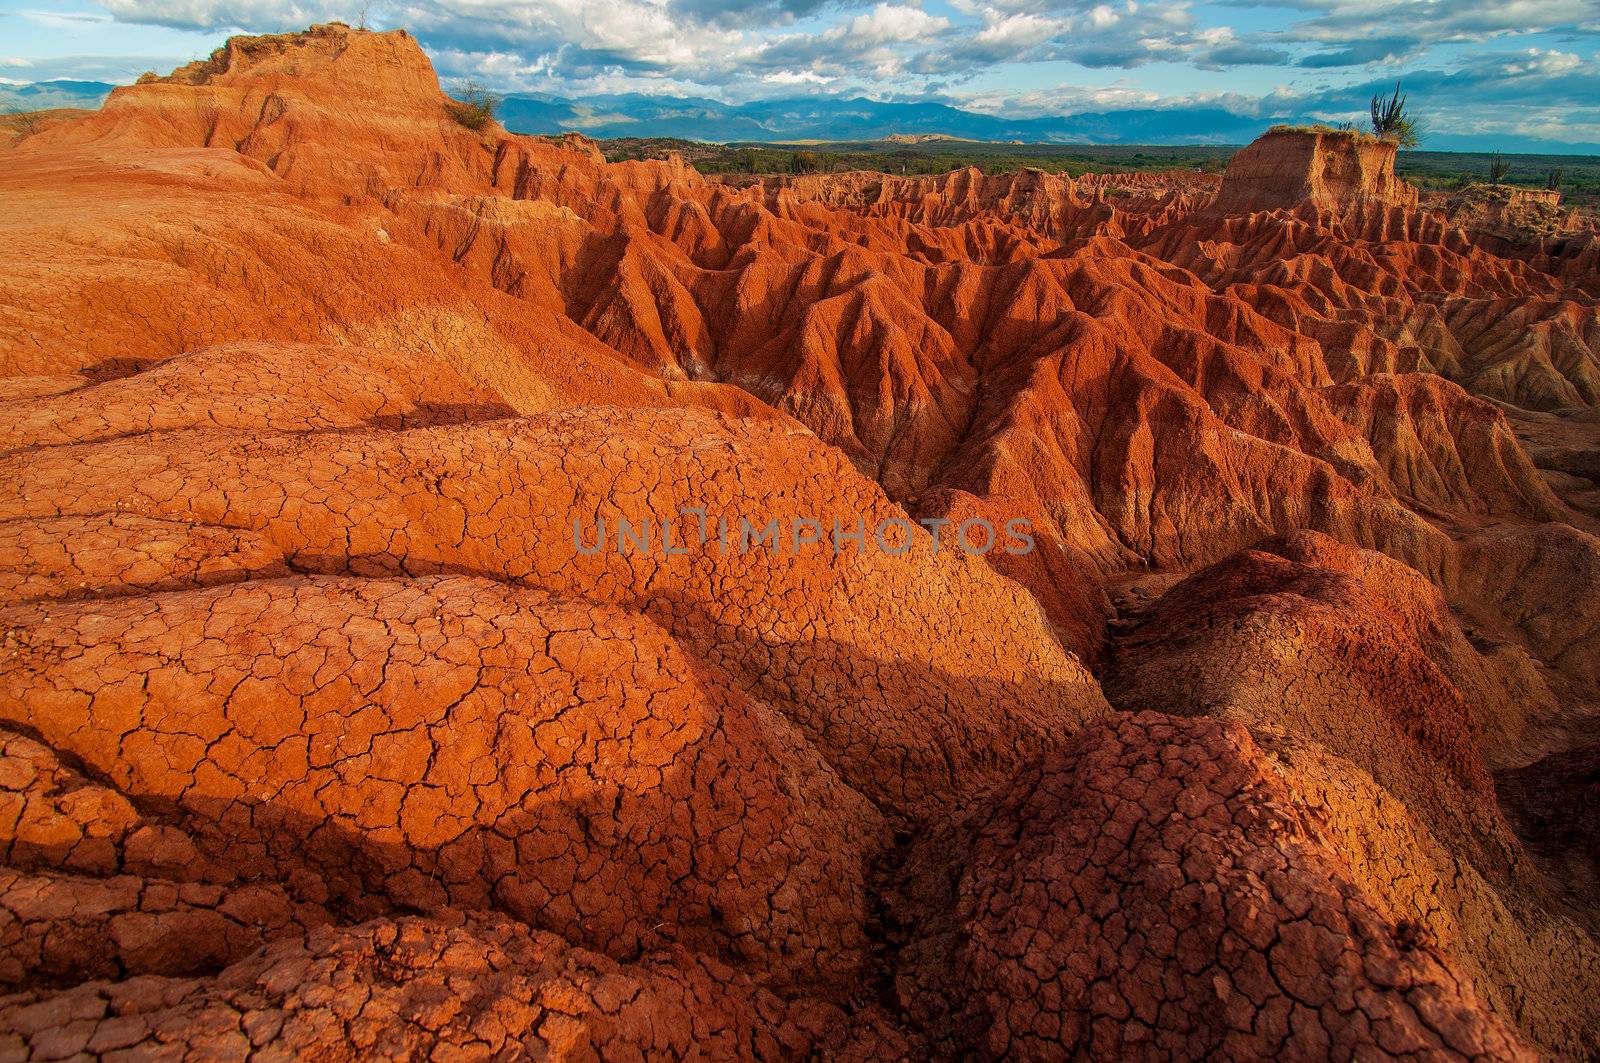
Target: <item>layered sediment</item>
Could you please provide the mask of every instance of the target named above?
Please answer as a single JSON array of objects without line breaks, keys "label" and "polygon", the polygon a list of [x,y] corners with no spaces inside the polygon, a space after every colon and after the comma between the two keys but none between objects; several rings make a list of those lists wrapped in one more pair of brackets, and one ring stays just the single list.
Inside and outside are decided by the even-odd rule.
[{"label": "layered sediment", "polygon": [[1278,208],[1293,208],[1305,202],[1317,208],[1340,210],[1360,202],[1413,208],[1418,202],[1418,191],[1395,175],[1396,142],[1352,131],[1313,129],[1273,129],[1236,154],[1229,163],[1214,206],[1220,211],[1235,213]]}]

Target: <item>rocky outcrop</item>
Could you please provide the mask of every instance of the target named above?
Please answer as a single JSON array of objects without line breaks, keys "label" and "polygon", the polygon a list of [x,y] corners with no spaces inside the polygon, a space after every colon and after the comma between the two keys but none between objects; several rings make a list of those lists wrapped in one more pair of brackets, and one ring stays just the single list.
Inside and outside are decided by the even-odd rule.
[{"label": "rocky outcrop", "polygon": [[1224,213],[1245,213],[1309,205],[1317,209],[1339,211],[1358,205],[1416,206],[1418,191],[1394,175],[1397,143],[1357,132],[1321,129],[1273,129],[1233,156],[1212,207]]},{"label": "rocky outcrop", "polygon": [[1529,670],[1517,671],[1502,657],[1481,655],[1462,630],[1440,592],[1404,566],[1374,554],[1351,550],[1323,536],[1302,533],[1236,556],[1189,577],[1147,608],[1118,642],[1111,696],[1118,704],[1238,721],[1273,755],[1295,806],[1306,808],[1373,905],[1393,919],[1414,922],[1468,971],[1501,1015],[1515,1014],[1532,1039],[1565,1058],[1589,1055],[1600,1045],[1583,999],[1600,985],[1600,951],[1580,921],[1554,914],[1548,887],[1490,795],[1489,755],[1503,763],[1523,749],[1527,731],[1557,710],[1550,692]]},{"label": "rocky outcrop", "polygon": [[1600,700],[1600,537],[1569,525],[1558,524],[1497,529],[1472,538],[1462,549],[1462,584],[1469,608],[1481,616],[1506,623],[1558,675],[1573,685],[1571,701]]},{"label": "rocky outcrop", "polygon": [[719,1059],[781,1060],[802,1057],[820,1041],[829,1011],[789,1005],[723,966],[688,953],[667,954],[627,965],[565,944],[560,938],[503,918],[474,915],[436,920],[412,917],[318,930],[285,939],[209,978],[87,983],[53,996],[37,993],[0,998],[0,1046],[17,1058],[60,1059],[82,1054],[113,1059],[155,1055],[202,1059],[239,1058],[258,1053],[310,1059],[356,1055],[366,1059],[483,1058],[631,1059],[701,1057]]},{"label": "rocky outcrop", "polygon": [[1239,725],[1143,713],[1097,725],[1030,769],[957,834],[966,851],[949,905],[950,931],[914,947],[903,985],[913,987],[914,1003],[948,1014],[948,1025],[936,1025],[936,1053],[945,1058],[1060,1059],[1345,1058],[1534,1059],[1441,958],[1430,932],[1412,922],[1387,919],[1344,875],[1334,852],[1321,843],[1266,757]]},{"label": "rocky outcrop", "polygon": [[1449,196],[1443,206],[1453,223],[1517,241],[1579,229],[1581,225],[1575,212],[1561,209],[1561,191],[1552,189],[1528,189],[1505,185],[1473,184]]},{"label": "rocky outcrop", "polygon": [[1368,440],[1393,491],[1427,511],[1512,514],[1543,520],[1560,520],[1566,515],[1565,508],[1528,458],[1505,417],[1492,404],[1473,398],[1461,388],[1436,376],[1376,374],[1323,392],[1330,406]]},{"label": "rocky outcrop", "polygon": [[[1592,537],[1578,498],[1583,447],[1553,433],[1531,466],[1517,435],[1600,400],[1592,245],[1495,241],[1410,206],[1379,157],[1336,135],[1258,172],[1270,202],[1218,213],[1206,175],[867,174],[707,179],[679,158],[607,165],[592,143],[463,126],[412,38],[335,26],[233,41],[210,60],[119,90],[100,112],[50,123],[0,152],[0,687],[0,1057],[97,1055],[834,1059],[1031,1057],[1586,1057],[1600,1047],[1595,947],[1572,897],[1550,896],[1540,835],[1584,849],[1585,818],[1550,816],[1546,791],[1526,786],[1513,822],[1499,813],[1492,772],[1571,752],[1593,691]],[[1033,550],[967,549],[1016,518]]]}]

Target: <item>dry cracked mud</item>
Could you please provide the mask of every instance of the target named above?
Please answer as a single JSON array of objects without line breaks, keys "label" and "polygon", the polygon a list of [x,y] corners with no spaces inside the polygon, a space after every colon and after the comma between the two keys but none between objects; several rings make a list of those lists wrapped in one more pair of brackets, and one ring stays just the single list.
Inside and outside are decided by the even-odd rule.
[{"label": "dry cracked mud", "polygon": [[[463,128],[412,37],[332,26],[251,39],[0,146],[0,150],[0,1059],[1110,1059],[1586,1059],[1600,1054],[1600,851],[1592,809],[1600,725],[1600,421],[1600,236],[1590,227],[1518,239],[1432,205],[1393,175],[1393,146],[1336,134],[1272,133],[1242,153],[1221,181],[1195,174],[704,177],[676,158],[608,165],[591,143]],[[1033,551],[973,550],[972,526],[1027,520]],[[775,540],[738,549],[739,520],[781,523]],[[798,518],[864,536],[801,542]]]}]

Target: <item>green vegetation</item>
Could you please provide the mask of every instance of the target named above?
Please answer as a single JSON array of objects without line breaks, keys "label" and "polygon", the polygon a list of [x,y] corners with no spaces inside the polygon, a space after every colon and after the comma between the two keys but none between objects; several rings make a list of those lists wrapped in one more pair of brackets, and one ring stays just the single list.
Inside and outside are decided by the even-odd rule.
[{"label": "green vegetation", "polygon": [[1330,125],[1324,123],[1304,124],[1275,124],[1268,129],[1268,133],[1316,133],[1326,135],[1348,136],[1362,142],[1374,142],[1379,138],[1375,135],[1358,129],[1350,121]]},{"label": "green vegetation", "polygon": [[[1582,156],[1501,154],[1499,158],[1503,171],[1500,179],[1503,185],[1535,189],[1548,188],[1552,172],[1557,172],[1564,203],[1600,208],[1600,156]],[[1474,183],[1483,183],[1494,167],[1494,154],[1415,151],[1400,155],[1397,164],[1398,174],[1425,191],[1453,192]]]},{"label": "green vegetation", "polygon": [[1380,138],[1396,141],[1400,147],[1409,149],[1416,148],[1420,141],[1420,128],[1414,118],[1406,112],[1406,96],[1402,94],[1399,82],[1397,82],[1393,94],[1385,99],[1381,93],[1373,96],[1370,104],[1371,122],[1374,134]]},{"label": "green vegetation", "polygon": [[[989,143],[965,141],[930,141],[913,144],[885,142],[838,142],[823,144],[707,144],[682,139],[635,139],[599,141],[602,152],[613,161],[659,157],[674,150],[703,173],[763,175],[863,170],[910,176],[936,174],[972,165],[987,173],[1015,171],[1027,167],[1077,176],[1087,172],[1152,172],[1182,170],[1221,174],[1238,145],[1184,146]],[[1600,156],[1502,155],[1504,184],[1537,189],[1547,187],[1551,170],[1559,170],[1564,203],[1592,207],[1600,206]],[[1398,155],[1397,173],[1426,192],[1451,192],[1484,180],[1491,154],[1416,150]],[[1372,136],[1364,131],[1326,127],[1330,131]]]},{"label": "green vegetation", "polygon": [[1491,154],[1489,161],[1488,182],[1491,186],[1499,186],[1506,176],[1509,170],[1509,165],[1501,154],[1497,152]]},{"label": "green vegetation", "polygon": [[864,170],[912,176],[936,174],[973,165],[988,174],[1030,168],[1076,176],[1089,172],[1149,172],[1185,169],[1219,174],[1238,147],[1230,145],[1189,146],[1012,144],[963,141],[928,141],[910,145],[883,141],[813,144],[709,144],[670,138],[631,138],[598,142],[603,153],[611,161],[659,157],[674,150],[703,173],[770,175],[807,172],[838,172]]},{"label": "green vegetation", "polygon": [[475,131],[485,128],[494,118],[500,100],[498,96],[476,82],[467,82],[462,88],[459,98],[448,101],[446,105],[447,112],[458,124]]},{"label": "green vegetation", "polygon": [[1371,132],[1358,129],[1354,122],[1299,124],[1278,124],[1270,127],[1268,133],[1314,133],[1329,135],[1351,136],[1360,141],[1388,140],[1397,143],[1401,148],[1414,149],[1420,144],[1421,127],[1418,121],[1406,111],[1406,98],[1397,82],[1393,93],[1388,97],[1378,94],[1372,97],[1370,106]]}]

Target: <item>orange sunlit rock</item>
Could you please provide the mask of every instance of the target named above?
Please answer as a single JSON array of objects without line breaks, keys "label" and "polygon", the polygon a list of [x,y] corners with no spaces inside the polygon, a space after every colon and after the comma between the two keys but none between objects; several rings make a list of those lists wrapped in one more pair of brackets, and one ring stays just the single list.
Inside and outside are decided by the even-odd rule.
[{"label": "orange sunlit rock", "polygon": [[1072,1059],[1587,1058],[1600,1052],[1600,958],[1591,777],[1600,695],[1595,407],[1600,406],[1600,250],[1593,228],[1524,237],[1466,224],[1394,177],[1392,145],[1328,132],[1273,132],[1238,154],[1227,173],[702,176],[679,157],[609,164],[593,142],[467,128],[412,37],[332,26],[248,39],[0,147],[0,959],[0,1058]]}]

